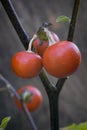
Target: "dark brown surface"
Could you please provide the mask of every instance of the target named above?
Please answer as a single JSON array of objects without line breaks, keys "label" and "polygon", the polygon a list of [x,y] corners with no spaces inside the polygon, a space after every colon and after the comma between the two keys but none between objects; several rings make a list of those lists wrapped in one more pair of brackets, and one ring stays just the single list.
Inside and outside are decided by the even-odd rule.
[{"label": "dark brown surface", "polygon": [[[60,104],[59,108],[60,114],[60,126],[65,126],[65,125],[73,123],[73,122],[78,123],[82,121],[86,121],[87,119],[86,112],[87,114],[87,42],[87,24],[86,26],[87,20],[86,14],[87,10],[87,1],[85,0],[86,1],[81,1],[79,11],[77,22],[76,29],[74,37],[74,41],[78,46],[80,49],[82,53],[82,61],[81,65],[77,71],[77,72],[72,75],[65,83],[60,95]],[[50,129],[49,118],[49,112],[47,95],[46,94],[43,86],[39,78],[40,77],[38,77],[31,79],[22,79],[17,77],[13,72],[11,68],[10,61],[14,53],[20,50],[24,50],[24,48],[19,39],[12,25],[9,20],[7,15],[0,2],[0,71],[10,82],[13,86],[17,89],[26,84],[31,84],[37,86],[41,91],[43,95],[44,99],[43,103],[41,106],[36,112],[32,113],[32,115],[37,125],[39,130],[48,130]],[[32,35],[44,21],[51,22],[54,24],[51,28],[52,31],[56,32],[59,36],[61,40],[67,38],[68,28],[68,24],[66,23],[59,24],[55,22],[55,19],[60,15],[64,15],[71,16],[72,9],[73,5],[73,1],[71,0],[66,0],[68,1],[61,0],[57,1],[57,0],[52,1],[46,0],[40,2],[39,0],[12,0],[13,4],[18,15],[26,31],[29,35]],[[0,120],[4,117],[8,115],[9,115],[13,118],[12,119],[7,128],[7,129],[11,129],[16,130],[20,128],[20,130],[25,130],[29,129],[29,125],[26,118],[24,114],[19,111],[15,105],[14,101],[7,92],[2,92],[4,93],[0,93]],[[56,79],[52,77],[49,77],[53,83],[56,83]],[[4,85],[0,80],[0,86],[4,86]]]}]

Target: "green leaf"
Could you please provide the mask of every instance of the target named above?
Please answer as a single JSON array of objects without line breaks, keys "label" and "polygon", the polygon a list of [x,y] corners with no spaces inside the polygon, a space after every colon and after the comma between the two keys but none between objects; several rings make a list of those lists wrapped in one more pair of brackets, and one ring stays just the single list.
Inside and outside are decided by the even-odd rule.
[{"label": "green leaf", "polygon": [[78,130],[76,129],[77,125],[76,124],[72,124],[72,125],[64,127],[65,128],[60,128],[60,130]]},{"label": "green leaf", "polygon": [[78,130],[76,129],[77,125],[75,124],[73,124],[67,127],[66,128],[65,130]]},{"label": "green leaf", "polygon": [[0,130],[4,130],[6,127],[11,118],[10,116],[3,118],[0,126]]},{"label": "green leaf", "polygon": [[77,130],[87,130],[87,122],[83,122],[85,123],[81,123],[77,126]]},{"label": "green leaf", "polygon": [[56,22],[59,22],[57,23],[62,22],[69,22],[70,24],[71,19],[69,17],[62,15],[63,16],[59,16],[56,20]]},{"label": "green leaf", "polygon": [[69,126],[62,128],[59,129],[62,130],[87,130],[87,122],[82,122],[84,123],[77,124],[73,124]]}]

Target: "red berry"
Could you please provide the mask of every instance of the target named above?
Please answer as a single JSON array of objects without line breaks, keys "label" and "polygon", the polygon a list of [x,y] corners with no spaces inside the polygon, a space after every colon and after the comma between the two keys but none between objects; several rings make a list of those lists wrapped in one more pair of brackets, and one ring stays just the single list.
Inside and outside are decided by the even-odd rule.
[{"label": "red berry", "polygon": [[32,78],[38,75],[40,72],[42,68],[42,61],[41,57],[37,54],[33,52],[23,51],[19,52],[18,52],[12,57],[11,64],[12,68],[15,74],[19,76],[19,77],[26,78]]},{"label": "red berry", "polygon": [[47,72],[53,76],[60,78],[62,78],[70,75],[76,71],[80,64],[81,60],[81,55],[80,51],[76,45],[72,42],[68,41],[61,41],[47,48],[43,56],[43,65]]},{"label": "red berry", "polygon": [[[41,105],[43,98],[41,93],[40,90],[35,87],[31,85],[27,85],[22,87],[17,91],[20,96],[24,96],[22,95],[26,92],[30,92],[28,93],[31,94],[31,95],[27,101],[25,101],[25,103],[29,111],[32,112],[39,108],[40,104]],[[15,102],[17,106],[20,110],[23,110],[20,102],[17,98],[15,98]]]}]

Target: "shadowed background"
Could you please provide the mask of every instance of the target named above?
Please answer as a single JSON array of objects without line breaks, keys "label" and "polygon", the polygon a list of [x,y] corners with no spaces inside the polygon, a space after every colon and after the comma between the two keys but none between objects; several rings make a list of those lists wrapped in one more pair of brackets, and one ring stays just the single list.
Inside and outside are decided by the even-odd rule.
[{"label": "shadowed background", "polygon": [[[87,25],[86,27],[87,19],[86,15],[87,9],[87,1],[85,0],[81,1],[77,20],[76,28],[73,41],[75,42],[80,49],[82,54],[82,62],[79,68],[76,73],[75,73],[66,81],[62,90],[60,94],[59,103],[59,112],[60,126],[62,127],[73,123],[77,123],[85,121],[87,121],[87,114],[86,116],[87,110],[87,61],[87,44],[86,46],[87,38]],[[39,78],[39,77],[34,78],[30,79],[22,79],[16,76],[12,71],[10,62],[13,55],[17,52],[21,50],[25,50],[12,25],[1,3],[0,4],[0,73],[4,75],[7,80],[14,86],[16,90],[22,86],[28,84],[34,85],[35,86],[39,89],[41,90],[43,97],[44,97],[43,102],[39,109],[32,113],[31,113],[39,130],[50,130],[49,109],[48,99],[43,85]],[[62,23],[60,24],[56,23],[56,18],[61,15],[65,15],[71,17],[72,10],[74,1],[70,0],[65,1],[63,0],[53,0],[55,1],[44,0],[40,2],[39,0],[12,0],[12,2],[17,13],[26,31],[29,35],[32,35],[44,21],[49,22],[51,22],[53,25],[50,29],[56,33],[57,33],[61,40],[66,39],[67,37],[68,31],[68,27],[69,27],[68,23]],[[20,130],[26,130],[31,128],[25,116],[15,105],[14,101],[7,92],[3,92],[1,93],[0,94],[0,121],[3,117],[7,116],[11,116],[12,118],[7,128],[7,130],[11,129],[16,130],[20,128]],[[53,77],[49,77],[50,80],[55,84],[57,79]],[[0,86],[4,86],[5,85],[0,79]]]}]

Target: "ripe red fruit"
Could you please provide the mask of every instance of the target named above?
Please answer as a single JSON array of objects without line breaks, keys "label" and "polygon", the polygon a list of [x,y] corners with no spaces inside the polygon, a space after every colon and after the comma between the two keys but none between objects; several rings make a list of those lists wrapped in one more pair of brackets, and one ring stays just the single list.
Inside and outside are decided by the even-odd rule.
[{"label": "ripe red fruit", "polygon": [[[41,43],[40,39],[38,37],[33,43],[33,45],[37,53],[42,57],[46,49],[49,45],[49,41],[45,41]],[[56,43],[57,42],[59,41],[59,37],[53,32],[51,32],[53,37]]]},{"label": "ripe red fruit", "polygon": [[80,51],[76,45],[72,42],[68,41],[61,41],[47,48],[43,56],[43,65],[47,72],[53,76],[54,76],[58,78],[62,78],[70,75],[76,71],[80,64],[81,60],[81,55]]},{"label": "ripe red fruit", "polygon": [[[27,99],[29,100],[24,101],[29,111],[32,112],[36,110],[38,107],[39,109],[40,104],[41,106],[42,100],[43,100],[42,95],[40,91],[40,90],[35,87],[30,85],[26,85],[26,86],[21,87],[17,92],[19,95],[23,97],[23,96],[27,91],[31,96]],[[20,102],[17,98],[15,98],[15,102],[17,106],[20,110],[23,110]]]},{"label": "ripe red fruit", "polygon": [[36,52],[42,57],[45,50],[49,45],[49,43],[50,42],[46,41],[42,43],[41,42],[39,38],[37,38],[33,43],[33,45],[35,49]]},{"label": "ripe red fruit", "polygon": [[42,61],[41,57],[37,54],[33,52],[23,51],[19,52],[18,52],[12,57],[11,64],[13,70],[16,75],[23,78],[32,78],[38,75],[40,72],[42,68]]}]

